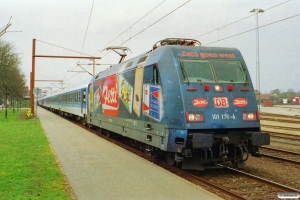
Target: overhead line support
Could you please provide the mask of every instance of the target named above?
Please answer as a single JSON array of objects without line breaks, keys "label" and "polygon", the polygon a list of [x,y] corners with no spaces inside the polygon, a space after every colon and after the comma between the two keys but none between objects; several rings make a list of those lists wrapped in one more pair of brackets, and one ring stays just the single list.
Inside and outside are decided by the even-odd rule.
[{"label": "overhead line support", "polygon": [[89,59],[94,61],[96,59],[101,59],[101,57],[85,56],[59,56],[41,55],[36,55],[36,39],[33,39],[32,56],[32,70],[30,80],[31,78],[30,85],[30,104],[31,112],[34,116],[34,95],[35,77],[35,59],[36,57],[43,58],[62,58],[85,59]]}]

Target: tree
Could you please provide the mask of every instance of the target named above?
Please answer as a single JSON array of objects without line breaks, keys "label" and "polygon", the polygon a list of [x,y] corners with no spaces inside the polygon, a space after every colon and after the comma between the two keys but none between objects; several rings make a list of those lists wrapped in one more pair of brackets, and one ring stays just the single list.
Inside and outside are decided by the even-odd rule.
[{"label": "tree", "polygon": [[14,46],[11,44],[0,40],[0,99],[5,99],[6,97],[6,93],[9,93],[10,97],[15,98],[22,98],[25,90],[25,76],[21,71],[19,67],[21,63],[20,59],[17,53],[14,52]]},{"label": "tree", "polygon": [[281,97],[281,91],[278,89],[274,89],[276,90],[271,90],[273,91],[269,92],[278,98]]}]

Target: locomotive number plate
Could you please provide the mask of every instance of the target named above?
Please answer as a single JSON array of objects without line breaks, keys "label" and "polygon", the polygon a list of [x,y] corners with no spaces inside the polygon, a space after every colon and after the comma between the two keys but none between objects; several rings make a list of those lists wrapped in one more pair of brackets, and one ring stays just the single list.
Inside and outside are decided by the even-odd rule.
[{"label": "locomotive number plate", "polygon": [[214,97],[213,99],[214,103],[214,107],[217,108],[227,108],[229,107],[228,98],[226,97]]}]

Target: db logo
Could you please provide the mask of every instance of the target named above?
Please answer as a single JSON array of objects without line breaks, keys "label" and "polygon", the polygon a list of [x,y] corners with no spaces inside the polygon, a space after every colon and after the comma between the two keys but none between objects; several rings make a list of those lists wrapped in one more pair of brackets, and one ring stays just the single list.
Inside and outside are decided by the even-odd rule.
[{"label": "db logo", "polygon": [[246,106],[248,103],[248,101],[246,99],[242,98],[235,98],[233,101],[233,103],[235,106],[242,107]]},{"label": "db logo", "polygon": [[228,108],[229,106],[228,102],[228,98],[226,97],[214,97],[213,99],[214,103],[214,107],[217,108]]},{"label": "db logo", "polygon": [[208,105],[208,101],[206,99],[202,98],[197,98],[193,100],[192,103],[195,107],[206,107]]}]

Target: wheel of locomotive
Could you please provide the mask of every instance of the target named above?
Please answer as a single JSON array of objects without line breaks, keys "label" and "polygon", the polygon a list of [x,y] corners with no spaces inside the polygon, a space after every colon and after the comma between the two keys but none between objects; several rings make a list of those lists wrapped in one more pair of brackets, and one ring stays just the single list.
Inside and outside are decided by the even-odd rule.
[{"label": "wheel of locomotive", "polygon": [[108,139],[111,135],[110,131],[106,131],[105,134],[107,138],[108,136]]},{"label": "wheel of locomotive", "polygon": [[133,139],[130,139],[130,142],[132,146],[136,146],[137,145],[137,141]]},{"label": "wheel of locomotive", "polygon": [[138,143],[139,147],[140,150],[144,150],[145,149],[143,143],[140,142]]},{"label": "wheel of locomotive", "polygon": [[165,155],[166,162],[170,165],[172,166],[176,163],[175,158],[175,153],[167,152],[163,155]]},{"label": "wheel of locomotive", "polygon": [[102,129],[99,127],[96,128],[99,135],[102,134]]}]

